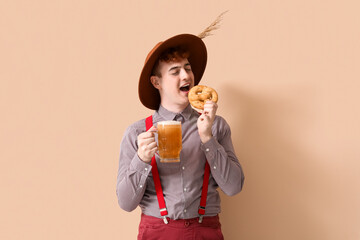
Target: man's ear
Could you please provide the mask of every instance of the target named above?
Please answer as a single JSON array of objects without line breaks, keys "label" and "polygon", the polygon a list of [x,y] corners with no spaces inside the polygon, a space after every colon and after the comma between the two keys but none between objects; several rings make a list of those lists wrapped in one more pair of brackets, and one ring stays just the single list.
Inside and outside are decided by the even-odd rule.
[{"label": "man's ear", "polygon": [[151,75],[150,80],[153,86],[157,89],[161,88],[160,87],[160,80],[158,76],[152,76]]}]

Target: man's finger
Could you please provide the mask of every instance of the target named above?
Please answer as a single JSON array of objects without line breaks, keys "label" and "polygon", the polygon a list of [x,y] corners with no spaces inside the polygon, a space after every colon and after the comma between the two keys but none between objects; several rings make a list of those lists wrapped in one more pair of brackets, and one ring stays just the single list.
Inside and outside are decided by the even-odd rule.
[{"label": "man's finger", "polygon": [[199,118],[201,122],[202,121],[207,120],[211,118],[206,114],[202,114]]},{"label": "man's finger", "polygon": [[147,132],[143,132],[141,135],[141,138],[145,139],[146,138],[150,138],[154,137],[154,133],[158,131],[157,130],[155,127],[154,129],[150,128]]},{"label": "man's finger", "polygon": [[144,145],[148,145],[154,142],[155,142],[155,137],[152,137],[148,138],[144,138],[140,139],[140,143],[138,144]]},{"label": "man's finger", "polygon": [[153,126],[148,130],[146,131],[148,132],[157,132],[157,128],[154,126]]},{"label": "man's finger", "polygon": [[148,144],[148,148],[152,150],[153,149],[157,147],[157,143],[155,142],[150,143]]}]

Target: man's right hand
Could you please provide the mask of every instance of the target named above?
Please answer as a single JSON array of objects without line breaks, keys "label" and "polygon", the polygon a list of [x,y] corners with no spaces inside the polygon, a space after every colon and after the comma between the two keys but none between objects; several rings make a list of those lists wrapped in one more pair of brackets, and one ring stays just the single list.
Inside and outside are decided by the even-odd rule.
[{"label": "man's right hand", "polygon": [[138,135],[137,139],[138,143],[138,149],[137,153],[140,159],[145,162],[149,163],[157,150],[158,150],[156,141],[155,140],[155,134],[153,133],[157,132],[157,130],[155,126],[152,126],[149,130]]}]

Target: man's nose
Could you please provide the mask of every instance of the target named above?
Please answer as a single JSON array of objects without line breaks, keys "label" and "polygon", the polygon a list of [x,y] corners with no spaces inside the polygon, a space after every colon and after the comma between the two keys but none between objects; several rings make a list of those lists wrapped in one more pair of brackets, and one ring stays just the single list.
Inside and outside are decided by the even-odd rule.
[{"label": "man's nose", "polygon": [[181,75],[181,79],[188,79],[189,77],[189,72],[187,71],[185,70],[187,69],[181,68],[180,75],[181,73],[180,77]]}]

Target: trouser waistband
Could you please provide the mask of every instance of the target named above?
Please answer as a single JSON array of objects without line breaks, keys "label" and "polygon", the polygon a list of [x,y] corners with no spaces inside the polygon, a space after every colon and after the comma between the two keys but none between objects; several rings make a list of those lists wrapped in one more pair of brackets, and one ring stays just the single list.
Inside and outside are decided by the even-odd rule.
[{"label": "trouser waistband", "polygon": [[[198,217],[189,219],[178,219],[174,220],[169,218],[167,218],[169,223],[172,227],[188,227],[192,225],[197,225],[208,226],[219,227],[220,225],[219,216],[217,215],[215,216],[204,216],[202,222],[203,223],[199,223],[199,219]],[[143,214],[141,214],[141,220],[140,224],[153,224],[151,225],[158,224],[164,224],[163,218],[159,218]]]}]

